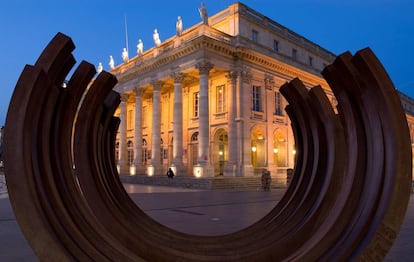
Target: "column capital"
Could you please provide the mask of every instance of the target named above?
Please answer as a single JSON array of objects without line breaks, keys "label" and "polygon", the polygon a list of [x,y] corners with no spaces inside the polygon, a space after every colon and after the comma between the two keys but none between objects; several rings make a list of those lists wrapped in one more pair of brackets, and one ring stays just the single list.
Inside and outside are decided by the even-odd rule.
[{"label": "column capital", "polygon": [[160,90],[164,83],[164,81],[158,80],[154,80],[152,81],[151,82],[152,87],[153,85],[153,90],[156,91],[160,91]]},{"label": "column capital", "polygon": [[174,80],[174,83],[182,83],[186,75],[186,74],[179,72],[173,72],[171,75],[171,76]]},{"label": "column capital", "polygon": [[243,79],[243,82],[250,84],[251,83],[252,75],[249,71],[244,70],[243,69],[240,73]]},{"label": "column capital", "polygon": [[141,96],[144,92],[145,91],[144,88],[140,87],[136,87],[134,90],[135,95],[137,96]]},{"label": "column capital", "polygon": [[233,83],[235,83],[235,80],[236,82],[238,75],[239,77],[239,72],[235,70],[231,71],[230,71],[226,74],[226,78]]},{"label": "column capital", "polygon": [[204,61],[200,62],[196,64],[196,68],[198,69],[200,74],[208,74],[211,69],[212,69],[214,65],[211,63],[207,61]]},{"label": "column capital", "polygon": [[128,93],[122,93],[121,95],[120,93],[120,98],[121,102],[127,102],[128,101],[129,95]]},{"label": "column capital", "polygon": [[273,89],[275,83],[273,78],[269,77],[265,77],[264,81],[265,83],[265,88],[268,89]]}]

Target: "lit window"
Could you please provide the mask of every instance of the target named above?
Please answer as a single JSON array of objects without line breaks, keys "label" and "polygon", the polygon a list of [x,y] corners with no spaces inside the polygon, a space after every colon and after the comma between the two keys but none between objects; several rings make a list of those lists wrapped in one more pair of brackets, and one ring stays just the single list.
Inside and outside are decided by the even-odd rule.
[{"label": "lit window", "polygon": [[147,121],[146,117],[147,113],[147,107],[145,106],[142,107],[141,117],[142,121],[142,124],[145,128],[147,125]]},{"label": "lit window", "polygon": [[279,50],[279,41],[275,40],[273,42],[273,50],[276,52],[280,51]]},{"label": "lit window", "polygon": [[296,49],[292,49],[292,59],[296,60],[297,58],[297,50]]},{"label": "lit window", "polygon": [[252,110],[260,112],[261,110],[261,87],[259,86],[253,86],[252,91]]},{"label": "lit window", "polygon": [[161,163],[163,158],[164,153],[163,144],[163,140],[161,137],[160,141],[161,139],[160,144],[160,155]]},{"label": "lit window", "polygon": [[147,141],[144,139],[142,139],[142,158],[141,160],[143,164],[146,164],[148,159],[149,159],[148,154],[147,145]]},{"label": "lit window", "polygon": [[127,124],[127,129],[129,130],[133,129],[133,122],[134,124],[133,117],[133,110],[128,110],[128,115],[127,119],[128,117]]},{"label": "lit window", "polygon": [[254,30],[252,30],[252,41],[257,42],[258,42],[258,31]]},{"label": "lit window", "polygon": [[195,92],[193,95],[193,106],[194,104],[193,112],[193,116],[195,117],[199,117],[199,92]]},{"label": "lit window", "polygon": [[217,86],[216,91],[217,101],[217,107],[216,109],[217,113],[221,113],[225,111],[225,86],[223,85],[219,86]]},{"label": "lit window", "polygon": [[282,101],[282,97],[280,93],[278,92],[273,93],[275,94],[274,98],[275,106],[275,115],[282,116],[283,116]]},{"label": "lit window", "polygon": [[128,164],[131,165],[132,165],[134,158],[134,152],[133,143],[132,141],[128,141],[127,146],[128,160]]}]

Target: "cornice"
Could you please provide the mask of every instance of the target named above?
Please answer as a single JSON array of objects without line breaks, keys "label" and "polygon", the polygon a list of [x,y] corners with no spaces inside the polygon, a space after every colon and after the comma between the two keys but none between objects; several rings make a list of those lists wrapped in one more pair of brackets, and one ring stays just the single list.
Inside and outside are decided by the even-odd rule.
[{"label": "cornice", "polygon": [[114,73],[117,77],[120,83],[124,82],[124,83],[136,78],[136,77],[159,69],[159,68],[174,62],[186,56],[205,50],[212,51],[228,58],[232,58],[234,55],[235,48],[228,43],[222,42],[204,35],[203,35],[174,49],[163,51],[157,56],[148,60],[136,59],[132,60],[131,63],[119,66],[118,70]]},{"label": "cornice", "polygon": [[179,47],[162,51],[158,56],[144,60],[137,58],[131,59],[130,63],[121,66],[115,73],[120,84],[129,82],[141,76],[158,70],[181,59],[198,52],[210,52],[229,59],[233,59],[237,58],[249,63],[251,63],[275,73],[292,79],[296,77],[300,78],[304,82],[313,85],[320,84],[325,90],[330,90],[329,86],[323,78],[275,59],[250,49],[246,44],[241,45],[235,44],[235,38],[226,42],[217,40],[205,35],[203,35],[184,43]]},{"label": "cornice", "polygon": [[270,58],[247,48],[243,48],[243,49],[237,52],[236,56],[246,62],[249,62],[276,73],[284,75],[288,78],[292,79],[296,77],[300,78],[302,81],[311,85],[321,85],[325,89],[330,90],[329,86],[323,78],[290,65],[272,58]]}]

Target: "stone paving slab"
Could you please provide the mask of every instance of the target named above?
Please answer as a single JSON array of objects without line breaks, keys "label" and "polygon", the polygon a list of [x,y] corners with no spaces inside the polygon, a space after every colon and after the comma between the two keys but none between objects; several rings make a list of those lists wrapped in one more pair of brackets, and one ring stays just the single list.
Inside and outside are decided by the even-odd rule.
[{"label": "stone paving slab", "polygon": [[[264,192],[257,190],[244,191],[208,190],[200,190],[154,186],[134,185],[124,185],[127,191],[140,208],[147,212],[151,217],[169,227],[186,233],[202,235],[221,235],[239,230],[255,222],[272,209],[283,194],[283,190],[273,190],[269,192]],[[0,261],[4,262],[25,261],[39,261],[27,243],[18,226],[11,208],[7,193],[3,193],[0,199]],[[408,212],[400,233],[393,247],[384,261],[414,261],[414,194],[410,199]]]}]

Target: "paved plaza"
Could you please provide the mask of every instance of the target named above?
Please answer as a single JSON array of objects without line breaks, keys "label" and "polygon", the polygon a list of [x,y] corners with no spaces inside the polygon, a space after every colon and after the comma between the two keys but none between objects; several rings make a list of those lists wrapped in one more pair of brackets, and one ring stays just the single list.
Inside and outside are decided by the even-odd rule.
[{"label": "paved plaza", "polygon": [[[284,193],[283,188],[266,192],[255,190],[236,191],[232,190],[199,190],[168,187],[125,184],[125,188],[137,205],[153,218],[167,226],[183,232],[201,235],[220,235],[237,231],[253,223],[262,217],[273,208]],[[0,176],[0,261],[4,262],[15,261],[38,261],[22,234],[15,219],[5,187],[2,183],[4,176]],[[410,199],[408,211],[401,231],[394,245],[384,261],[414,261],[414,255],[414,201],[413,194]]]}]

